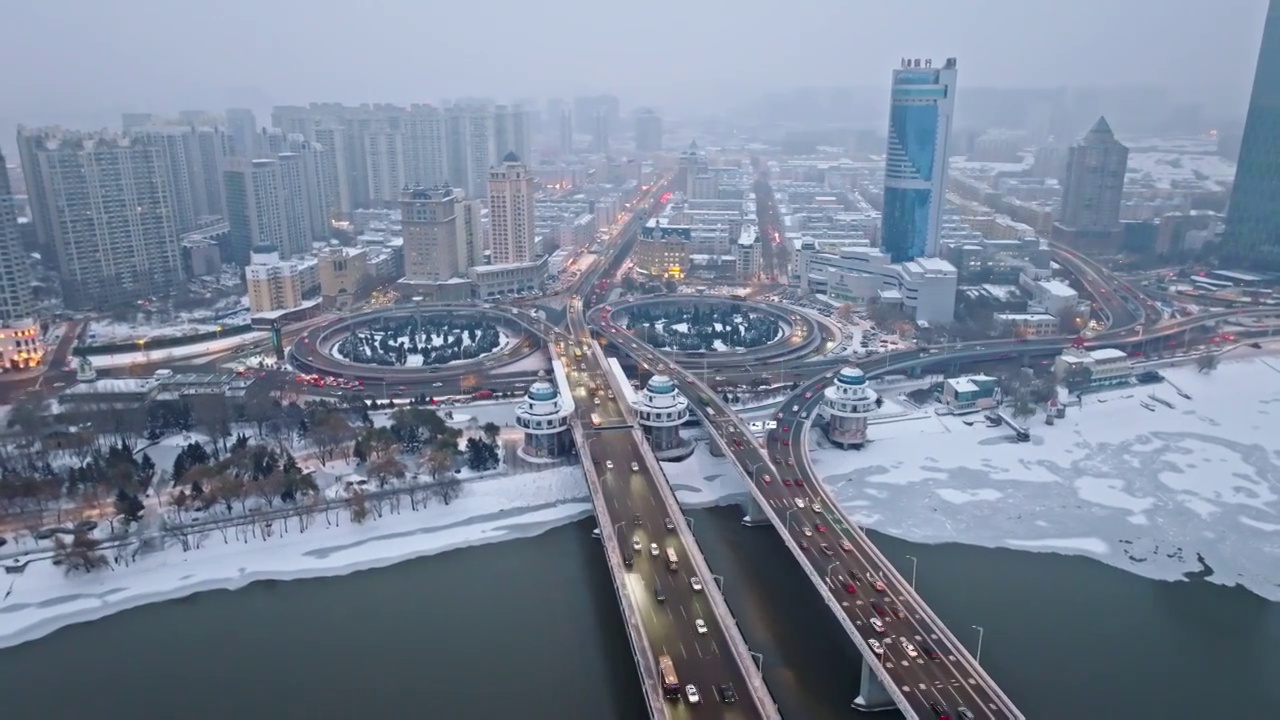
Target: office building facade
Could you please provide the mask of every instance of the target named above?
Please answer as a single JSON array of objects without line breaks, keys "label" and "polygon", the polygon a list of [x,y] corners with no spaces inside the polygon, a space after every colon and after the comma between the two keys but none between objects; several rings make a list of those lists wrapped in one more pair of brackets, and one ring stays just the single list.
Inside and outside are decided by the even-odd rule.
[{"label": "office building facade", "polygon": [[635,143],[637,152],[644,153],[661,152],[663,139],[663,119],[652,110],[646,109],[637,113],[635,121]]},{"label": "office building facade", "polygon": [[490,241],[491,260],[494,264],[527,263],[534,259],[537,253],[534,230],[535,220],[533,177],[519,157],[512,153],[507,153],[501,164],[490,169],[488,194],[489,198],[491,236]]},{"label": "office building facade", "polygon": [[1101,116],[1085,136],[1068,150],[1061,205],[1053,231],[1054,240],[1088,251],[1107,253],[1118,251],[1124,237],[1120,218],[1129,149],[1118,141],[1105,118]]},{"label": "office building facade", "polygon": [[1222,244],[1222,253],[1229,261],[1262,270],[1280,269],[1280,179],[1280,112],[1280,0],[1271,0],[1265,22],[1231,196],[1227,212],[1226,228]]},{"label": "office building facade", "polygon": [[893,75],[884,186],[881,249],[896,263],[937,255],[947,170],[948,150],[954,107],[957,74],[956,59],[949,57],[941,67],[933,67],[931,60],[903,60],[902,67],[894,70]]}]

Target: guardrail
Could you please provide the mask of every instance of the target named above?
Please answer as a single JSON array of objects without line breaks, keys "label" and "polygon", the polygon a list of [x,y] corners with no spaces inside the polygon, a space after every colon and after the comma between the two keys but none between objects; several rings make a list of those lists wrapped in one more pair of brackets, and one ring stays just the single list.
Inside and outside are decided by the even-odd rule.
[{"label": "guardrail", "polygon": [[589,446],[582,434],[579,422],[575,418],[570,424],[572,433],[581,458],[598,524],[612,583],[625,619],[632,644],[637,667],[642,681],[645,700],[652,718],[670,718],[670,709],[659,691],[660,684],[655,671],[656,658],[652,657],[652,648],[629,591],[620,579],[627,576],[624,563],[612,532],[614,527],[589,450]]},{"label": "guardrail", "polygon": [[[695,537],[685,522],[676,522],[677,533],[683,543],[698,574],[703,579],[704,593],[710,600],[736,658],[751,686],[752,695],[763,717],[781,720],[780,714],[759,668],[751,659],[750,652],[737,621],[725,601]],[[612,386],[619,406],[632,427],[632,433],[671,517],[683,518],[684,514],[666,478],[665,473],[635,420],[634,409],[622,399],[626,397],[625,391],[616,385],[616,378],[607,369],[607,361],[599,344],[592,342],[593,353],[605,372],[606,381]],[[726,620],[733,621],[731,626]]]},{"label": "guardrail", "polygon": [[[751,686],[752,693],[763,717],[781,720],[780,712],[767,687],[760,667],[755,664],[738,622],[723,597],[722,591],[717,584],[693,533],[685,522],[676,522],[677,532],[685,546],[699,576],[712,581],[703,583],[704,593],[711,601],[736,658]],[[636,427],[632,429],[665,504],[674,517],[684,518],[683,512],[669,484],[658,460],[653,454],[640,429]],[[724,619],[732,621],[731,627]]]},{"label": "guardrail", "polygon": [[[818,590],[821,596],[861,652],[864,663],[870,666],[886,691],[894,700],[906,720],[919,720],[904,695],[854,626],[851,619],[836,599],[825,579],[820,577],[789,534],[785,530],[785,525],[754,483],[751,473],[746,470],[720,435],[714,431],[708,434],[719,443],[724,453],[747,481],[747,485],[757,503],[767,515],[800,566]],[[735,414],[730,416],[747,438],[751,436],[746,428],[742,427]],[[712,428],[711,420],[700,407],[698,411],[707,425]]]},{"label": "guardrail", "polygon": [[[863,544],[881,565],[880,574],[888,570],[900,592],[905,588],[913,596],[915,606],[926,615],[934,629],[945,637],[953,648],[964,650],[964,646],[943,621],[938,617],[875,544],[867,538],[861,527],[851,522],[841,507],[828,494],[825,486],[813,471],[808,448],[809,434],[812,429],[812,420],[802,420],[801,449],[804,467],[809,468],[816,489],[823,498],[827,508],[834,510],[839,519],[845,526],[855,530],[867,541]],[[984,688],[1006,705],[1005,711],[1010,713],[1018,720],[1026,720],[1024,716],[1003,692],[998,685],[966,651],[955,654],[964,668],[983,681]]]}]

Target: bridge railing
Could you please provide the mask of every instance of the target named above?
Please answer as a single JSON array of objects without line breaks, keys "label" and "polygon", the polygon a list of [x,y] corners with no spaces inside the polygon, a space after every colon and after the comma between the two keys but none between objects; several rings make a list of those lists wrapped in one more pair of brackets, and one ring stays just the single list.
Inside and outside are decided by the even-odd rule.
[{"label": "bridge railing", "polygon": [[751,686],[752,694],[764,718],[781,719],[780,713],[765,682],[761,669],[753,660],[748,646],[737,621],[723,596],[722,590],[716,582],[694,535],[686,522],[682,522],[684,515],[661,466],[640,429],[636,427],[632,430],[662,498],[675,523],[678,534],[687,550],[698,576],[703,579],[704,593],[710,600],[736,658]]},{"label": "bridge railing", "polygon": [[[871,667],[884,689],[894,701],[906,720],[919,720],[898,686],[889,675],[877,656],[872,652],[835,596],[824,578],[820,577],[786,529],[786,525],[756,486],[751,472],[741,464],[725,440],[714,430],[715,426],[703,410],[699,407],[699,413],[711,431],[708,435],[719,443],[723,451],[744,478],[753,498],[778,531],[786,546],[814,585],[819,590],[819,594],[858,648],[866,664]],[[750,437],[750,432],[737,421],[737,415],[730,415],[731,421],[738,425],[745,437]],[[777,475],[777,469],[770,467],[771,472]]]},{"label": "bridge railing", "polygon": [[635,604],[625,581],[627,573],[613,530],[615,526],[610,515],[589,450],[579,424],[575,419],[569,424],[581,459],[598,524],[612,583],[627,626],[637,667],[643,686],[642,690],[651,719],[670,718],[670,709],[659,690],[660,684],[656,674],[656,658]]},{"label": "bridge railing", "polygon": [[[1004,710],[1019,720],[1026,719],[999,686],[969,654],[964,646],[941,619],[937,616],[874,543],[867,539],[864,545],[881,565],[881,574],[888,570],[899,592],[909,592],[913,599],[915,606],[921,610],[935,630],[949,641],[950,646],[957,650],[956,656],[964,667],[982,682],[985,689],[1002,701],[1005,706]],[[855,530],[865,538],[861,527],[851,522],[840,505],[831,498],[820,478],[815,473],[816,489],[824,498],[828,509],[833,512],[845,526]],[[803,420],[800,451],[803,466],[813,468],[809,453],[809,437],[812,427],[812,418]]]},{"label": "bridge railing", "polygon": [[[758,666],[752,660],[749,649],[735,617],[726,603],[693,533],[685,522],[676,521],[676,530],[699,577],[703,579],[704,593],[711,602],[736,659],[749,683],[752,696],[763,717],[781,720],[781,716]],[[605,371],[606,381],[613,387],[615,396],[624,416],[632,425],[632,433],[672,520],[683,519],[683,512],[666,478],[665,473],[635,420],[634,411],[624,400],[627,393],[615,385],[618,381],[612,373]],[[598,343],[593,343],[593,351],[602,368],[608,368],[604,354]]]}]

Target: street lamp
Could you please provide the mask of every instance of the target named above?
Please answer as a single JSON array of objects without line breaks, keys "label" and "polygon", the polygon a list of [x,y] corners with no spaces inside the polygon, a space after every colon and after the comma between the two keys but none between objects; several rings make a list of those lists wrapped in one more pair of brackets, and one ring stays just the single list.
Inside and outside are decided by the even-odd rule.
[{"label": "street lamp", "polygon": [[713,573],[711,576],[716,583],[720,591],[723,595],[724,589],[724,578],[721,576]]},{"label": "street lamp", "polygon": [[794,508],[789,509],[784,516],[784,526],[789,528],[790,526],[789,518],[791,513],[796,511],[798,508]]},{"label": "street lamp", "polygon": [[748,650],[749,654],[756,660],[758,671],[762,674],[763,654]]},{"label": "street lamp", "polygon": [[832,562],[827,568],[825,574],[828,580],[830,579],[831,570],[841,564],[837,561],[838,562]]},{"label": "street lamp", "polygon": [[977,651],[976,650],[975,660],[980,666],[981,658],[981,654],[984,631],[982,627],[975,625],[971,626],[979,632]]},{"label": "street lamp", "polygon": [[688,525],[691,530],[692,530],[694,526],[694,522],[692,518],[685,516],[684,519]]},{"label": "street lamp", "polygon": [[906,557],[912,561],[912,565],[911,586],[914,591],[916,583],[917,558],[913,556],[907,555]]}]

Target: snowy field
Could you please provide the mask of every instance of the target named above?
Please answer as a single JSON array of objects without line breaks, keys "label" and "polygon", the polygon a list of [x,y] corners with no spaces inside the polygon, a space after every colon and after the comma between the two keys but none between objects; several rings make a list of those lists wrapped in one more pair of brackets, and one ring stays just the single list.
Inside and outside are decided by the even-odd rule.
[{"label": "snowy field", "polygon": [[[862,452],[812,449],[813,465],[854,521],[914,542],[958,542],[1089,556],[1148,577],[1171,580],[1209,565],[1213,582],[1242,585],[1271,600],[1280,598],[1280,364],[1274,358],[1226,362],[1209,375],[1184,366],[1162,372],[1193,399],[1184,399],[1171,385],[1134,386],[1086,397],[1083,408],[1069,407],[1066,418],[1049,427],[1041,415],[1027,423],[1034,437],[1030,443],[1015,443],[1007,430],[987,428],[979,416],[947,417],[913,411],[871,422],[869,444]],[[1152,393],[1174,405],[1172,409],[1147,398]],[[809,442],[826,445],[815,431]]]},{"label": "snowy field", "polygon": [[461,496],[448,506],[433,502],[418,512],[387,513],[380,519],[354,525],[344,513],[331,528],[321,515],[301,534],[293,524],[288,534],[226,543],[216,531],[205,538],[202,547],[183,553],[177,545],[142,557],[131,566],[69,576],[45,561],[33,564],[23,574],[0,576],[5,586],[0,603],[0,648],[36,639],[66,625],[89,621],[140,605],[174,599],[207,590],[240,588],[256,580],[283,580],[342,575],[456,548],[531,536],[592,513],[582,472],[578,467],[560,467],[549,471],[466,482]]},{"label": "snowy field", "polygon": [[[505,353],[515,344],[515,340],[504,330],[498,328],[499,338],[499,344],[494,350],[474,358],[454,362],[470,362],[476,359]],[[435,348],[443,346],[448,338],[444,334],[423,334],[430,343],[424,342],[424,346]],[[424,367],[424,356],[420,353],[408,353],[404,367]],[[340,344],[336,344],[328,350],[331,355],[337,359],[350,362],[341,348]],[[408,344],[408,335],[400,335],[394,339],[396,344],[403,343]],[[378,332],[373,332],[372,335],[378,343],[386,333]],[[463,348],[468,347],[472,344],[464,333],[463,338]],[[443,367],[454,363],[439,364],[435,367]]]}]

